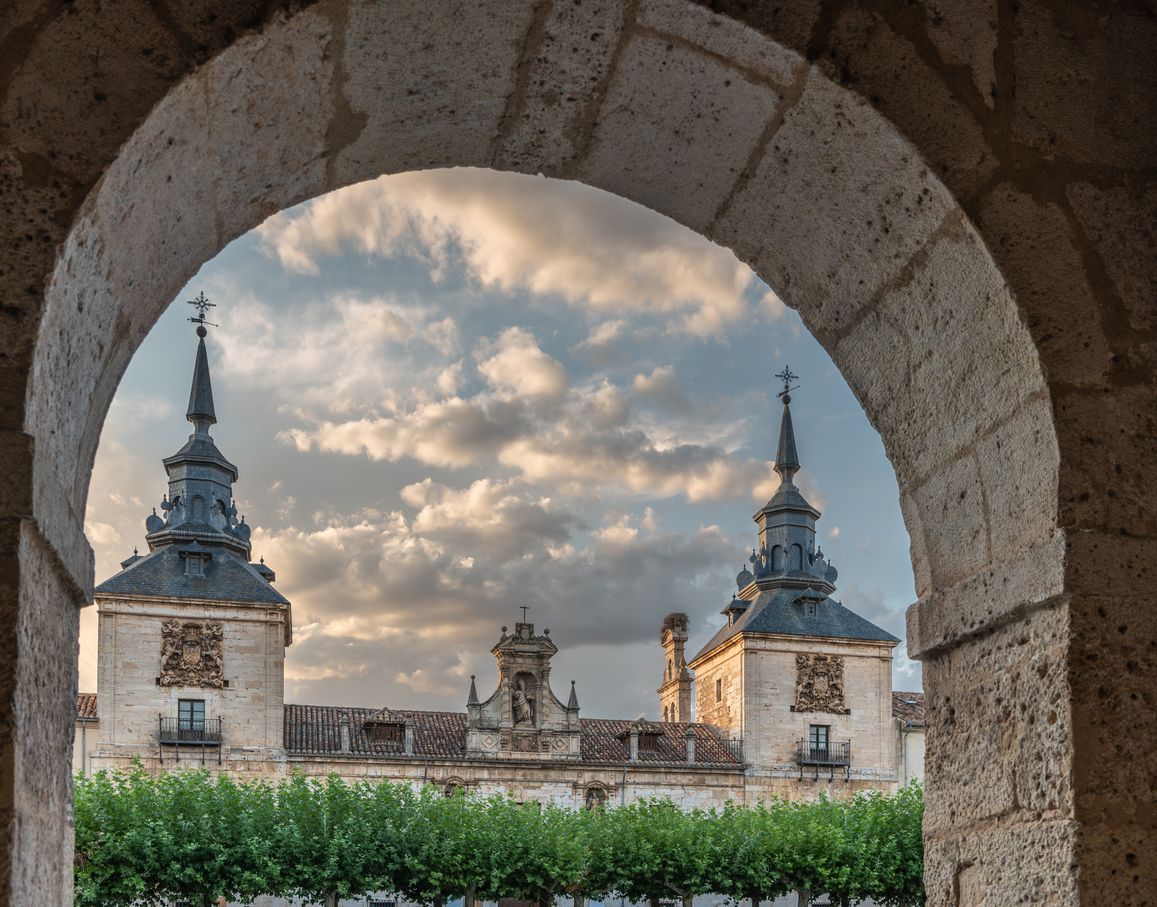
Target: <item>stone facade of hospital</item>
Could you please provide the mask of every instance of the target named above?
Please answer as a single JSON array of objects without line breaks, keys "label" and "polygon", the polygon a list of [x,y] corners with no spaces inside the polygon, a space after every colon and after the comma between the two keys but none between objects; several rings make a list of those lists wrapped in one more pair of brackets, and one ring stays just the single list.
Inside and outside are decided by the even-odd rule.
[{"label": "stone facade of hospital", "polygon": [[670,613],[660,623],[655,654],[658,720],[583,718],[576,683],[560,687],[551,678],[551,661],[562,641],[524,619],[495,631],[496,686],[481,697],[473,677],[459,712],[411,710],[396,702],[376,708],[284,703],[284,664],[292,638],[292,611],[270,566],[250,560],[249,528],[233,508],[232,488],[239,471],[218,450],[209,432],[216,420],[203,327],[197,349],[187,418],[195,428],[182,449],[164,461],[169,483],[166,496],[146,521],[147,554],[134,554],[95,593],[99,608],[98,693],[78,697],[76,763],[78,771],[126,768],[138,761],[152,772],[196,765],[271,780],[291,774],[405,781],[579,807],[662,796],[691,807],[783,797],[845,796],[864,788],[889,790],[922,773],[923,696],[891,689],[892,652],[898,640],[833,599],[837,573],[815,542],[816,512],[793,483],[800,466],[786,392],[776,464],[782,482],[774,497],[755,514],[759,540],[722,614],[718,631],[696,654],[688,657],[689,617]]}]

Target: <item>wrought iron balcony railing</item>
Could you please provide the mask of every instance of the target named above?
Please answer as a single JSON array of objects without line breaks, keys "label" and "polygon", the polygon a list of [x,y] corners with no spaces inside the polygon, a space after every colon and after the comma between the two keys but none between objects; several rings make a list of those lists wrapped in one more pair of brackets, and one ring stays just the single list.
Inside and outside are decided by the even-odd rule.
[{"label": "wrought iron balcony railing", "polygon": [[190,719],[159,717],[159,742],[165,744],[213,746],[220,746],[222,741],[222,719],[218,718]]},{"label": "wrought iron balcony railing", "polygon": [[797,751],[797,760],[800,765],[819,766],[850,766],[851,759],[850,752],[851,741],[832,741],[825,743],[814,743],[806,739],[799,741]]}]

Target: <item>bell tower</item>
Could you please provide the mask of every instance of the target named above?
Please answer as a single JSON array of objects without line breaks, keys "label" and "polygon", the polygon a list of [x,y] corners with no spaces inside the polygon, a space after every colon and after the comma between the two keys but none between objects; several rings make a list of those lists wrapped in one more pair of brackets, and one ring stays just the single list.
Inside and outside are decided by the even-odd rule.
[{"label": "bell tower", "polygon": [[691,675],[686,663],[685,646],[688,636],[689,620],[687,614],[675,612],[667,615],[663,620],[660,640],[665,655],[662,681],[658,689],[661,719],[666,722],[691,722]]}]

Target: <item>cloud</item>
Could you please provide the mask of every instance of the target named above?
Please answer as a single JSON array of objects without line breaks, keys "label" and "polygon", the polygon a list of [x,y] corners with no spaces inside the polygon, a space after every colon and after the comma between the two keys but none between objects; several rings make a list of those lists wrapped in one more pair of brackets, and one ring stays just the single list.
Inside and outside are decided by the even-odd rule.
[{"label": "cloud", "polygon": [[568,388],[566,374],[561,364],[540,349],[533,335],[521,328],[513,327],[504,331],[496,341],[483,343],[478,353],[478,371],[493,388],[517,396],[556,399]]},{"label": "cloud", "polygon": [[632,389],[634,397],[648,401],[673,411],[684,412],[690,408],[690,402],[678,384],[673,366],[668,365],[655,367],[649,375],[637,374],[633,380]]},{"label": "cloud", "polygon": [[334,192],[293,211],[277,215],[258,228],[265,248],[288,270],[304,274],[319,274],[319,260],[349,249],[389,258],[404,256],[425,262],[436,279],[444,278],[457,264],[485,288],[502,292],[525,290],[537,296],[549,296],[596,313],[630,312],[664,317],[671,329],[697,336],[718,336],[750,313],[746,295],[754,275],[727,250],[713,244],[683,226],[631,202],[573,182],[463,168],[392,175]]}]

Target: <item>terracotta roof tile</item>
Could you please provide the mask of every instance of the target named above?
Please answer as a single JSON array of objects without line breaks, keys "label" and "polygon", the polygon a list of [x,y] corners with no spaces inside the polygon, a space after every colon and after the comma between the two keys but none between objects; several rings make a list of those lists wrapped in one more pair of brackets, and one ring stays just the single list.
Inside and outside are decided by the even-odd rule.
[{"label": "terracotta roof tile", "polygon": [[76,720],[98,720],[97,707],[97,694],[93,693],[78,693],[76,704]]},{"label": "terracotta roof tile", "polygon": [[[342,723],[349,725],[349,756],[402,756],[402,746],[396,742],[375,741],[366,725],[379,713],[375,709],[290,704],[285,706],[285,747],[292,754],[342,755]],[[686,729],[693,726],[696,740],[696,764],[738,767],[742,764],[713,729],[705,725],[648,722],[647,729],[659,731],[654,748],[639,752],[639,762],[650,764],[686,764]],[[414,755],[440,758],[465,759],[467,720],[465,713],[405,710],[390,710],[395,719],[403,720],[414,735]],[[620,735],[629,734],[632,720],[580,719],[582,762],[622,764],[627,754],[627,743]]]},{"label": "terracotta roof tile", "polygon": [[893,716],[899,720],[909,722],[913,725],[923,727],[925,722],[925,701],[923,692],[914,692],[894,691],[892,695],[893,705]]}]

